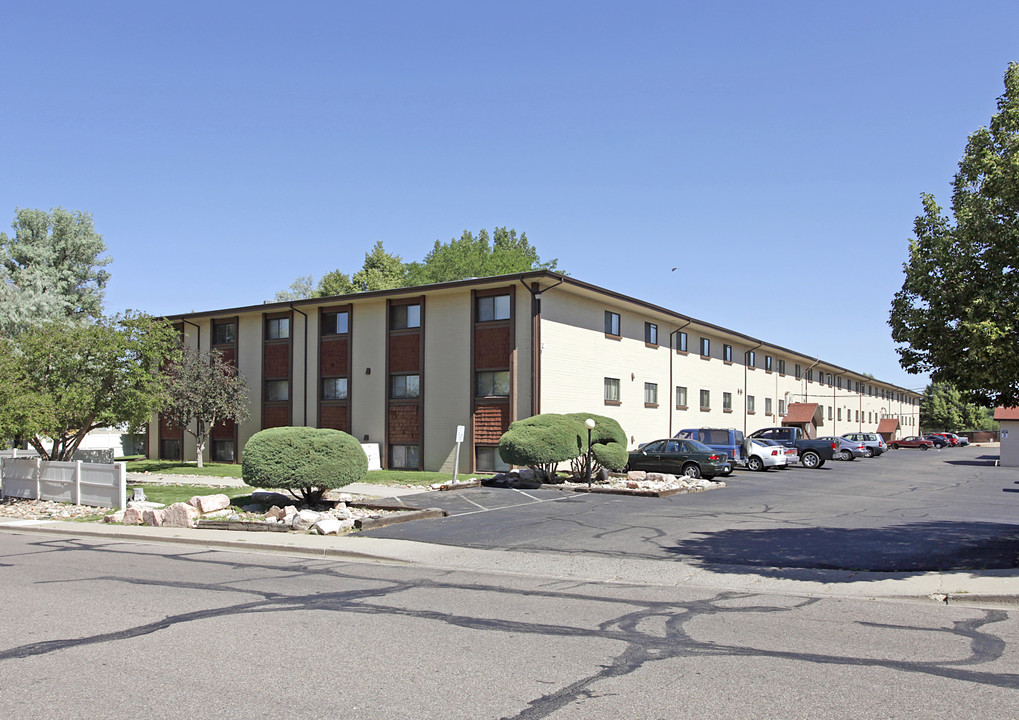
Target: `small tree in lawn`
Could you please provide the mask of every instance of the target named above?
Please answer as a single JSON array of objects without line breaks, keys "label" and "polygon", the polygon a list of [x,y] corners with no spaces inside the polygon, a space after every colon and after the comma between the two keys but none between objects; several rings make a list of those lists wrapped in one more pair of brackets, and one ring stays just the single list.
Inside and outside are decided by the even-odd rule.
[{"label": "small tree in lawn", "polygon": [[578,477],[587,477],[587,430],[583,425],[588,418],[596,421],[591,436],[592,474],[596,472],[599,466],[615,471],[623,470],[628,461],[628,454],[626,450],[626,434],[616,420],[602,415],[579,413],[570,413],[565,416],[581,422],[583,434],[581,441],[583,453],[571,461],[571,471]]},{"label": "small tree in lawn", "polygon": [[163,412],[173,423],[182,428],[195,438],[197,447],[197,466],[203,468],[203,456],[214,426],[221,421],[243,422],[249,416],[245,380],[231,363],[225,361],[220,352],[203,353],[186,346],[180,349],[166,371],[168,379],[168,404]]},{"label": "small tree in lawn", "polygon": [[244,448],[242,464],[242,475],[245,483],[253,487],[286,489],[296,498],[311,506],[319,503],[327,490],[338,488],[363,479],[367,472],[368,460],[359,442],[349,434],[338,430],[303,427],[279,427],[263,430],[253,435]]},{"label": "small tree in lawn", "polygon": [[501,437],[499,443],[500,456],[506,462],[513,465],[530,467],[541,471],[548,480],[555,480],[558,463],[571,460],[586,451],[586,429],[581,421],[564,415],[552,414],[540,414],[522,420],[514,421]]}]

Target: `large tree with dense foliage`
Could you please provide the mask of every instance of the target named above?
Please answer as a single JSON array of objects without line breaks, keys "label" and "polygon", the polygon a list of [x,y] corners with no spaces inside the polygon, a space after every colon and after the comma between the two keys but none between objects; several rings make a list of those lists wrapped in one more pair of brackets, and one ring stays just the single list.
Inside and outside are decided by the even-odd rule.
[{"label": "large tree with dense foliage", "polygon": [[989,408],[966,402],[964,398],[957,388],[947,383],[930,383],[925,390],[920,405],[922,423],[925,429],[936,431],[989,430],[997,428],[997,424],[993,419],[993,411]]},{"label": "large tree with dense foliage", "polygon": [[29,327],[53,320],[98,318],[101,314],[104,289],[110,275],[102,269],[112,259],[102,256],[106,248],[101,236],[95,232],[92,216],[86,212],[71,212],[59,207],[48,212],[32,209],[17,209],[12,226],[14,235],[0,234],[0,334],[13,337]]},{"label": "large tree with dense foliage", "polygon": [[930,194],[922,195],[924,211],[915,221],[915,237],[911,239],[903,286],[893,299],[890,320],[893,339],[904,345],[898,350],[902,367],[912,373],[930,372],[933,382],[952,384],[978,404],[1019,406],[1019,269],[1019,64],[1011,62],[1004,76],[1005,91],[988,126],[971,134],[953,182],[952,213],[948,217]]},{"label": "large tree with dense foliage", "polygon": [[203,455],[215,423],[223,421],[241,422],[247,419],[249,412],[247,404],[246,383],[234,365],[226,361],[218,351],[204,353],[183,345],[177,351],[166,369],[167,383],[167,403],[162,412],[168,418],[195,438],[197,449],[197,466],[203,468]]},{"label": "large tree with dense foliage", "polygon": [[486,229],[482,229],[476,237],[466,229],[460,238],[453,238],[447,244],[437,241],[421,263],[411,263],[407,270],[409,286],[452,281],[475,277],[485,277],[522,272],[537,269],[556,270],[558,259],[543,262],[534,247],[528,241],[525,232],[518,235],[514,229],[497,226],[491,239]]},{"label": "large tree with dense foliage", "polygon": [[[14,343],[4,346],[6,372],[17,380],[14,402],[0,407],[0,413],[46,460],[69,460],[89,431],[101,427],[119,426],[140,427],[163,405],[166,396],[165,379],[161,370],[177,341],[175,333],[167,323],[139,314],[112,318],[101,318],[92,322],[50,322],[25,330]],[[18,407],[32,409],[19,421]]]}]

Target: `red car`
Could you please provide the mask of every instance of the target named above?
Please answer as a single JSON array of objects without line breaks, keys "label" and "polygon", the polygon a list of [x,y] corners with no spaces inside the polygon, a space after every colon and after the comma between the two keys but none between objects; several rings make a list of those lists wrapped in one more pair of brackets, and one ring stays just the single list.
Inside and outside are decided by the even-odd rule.
[{"label": "red car", "polygon": [[919,448],[925,451],[935,446],[933,442],[924,438],[917,436],[910,436],[905,438],[888,442],[889,448],[896,450],[900,448]]},{"label": "red car", "polygon": [[930,433],[936,435],[944,439],[947,446],[957,446],[959,441],[958,442],[958,437],[953,434],[947,433]]}]

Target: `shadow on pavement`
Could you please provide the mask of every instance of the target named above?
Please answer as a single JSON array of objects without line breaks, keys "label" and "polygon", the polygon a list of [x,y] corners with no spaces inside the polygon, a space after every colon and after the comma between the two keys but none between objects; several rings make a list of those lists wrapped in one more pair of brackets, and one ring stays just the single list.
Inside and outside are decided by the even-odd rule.
[{"label": "shadow on pavement", "polygon": [[961,459],[946,460],[945,462],[948,464],[964,466],[994,466],[999,459],[999,455],[983,455],[970,459],[963,460]]},{"label": "shadow on pavement", "polygon": [[722,566],[742,566],[747,569],[761,568],[761,575],[801,577],[803,569],[848,570],[886,572],[909,572],[1012,569],[1019,567],[1019,525],[975,522],[923,522],[891,527],[866,529],[822,528],[790,528],[745,530],[733,529],[704,534],[700,537],[683,540],[665,549],[691,563],[712,570],[720,570]]}]

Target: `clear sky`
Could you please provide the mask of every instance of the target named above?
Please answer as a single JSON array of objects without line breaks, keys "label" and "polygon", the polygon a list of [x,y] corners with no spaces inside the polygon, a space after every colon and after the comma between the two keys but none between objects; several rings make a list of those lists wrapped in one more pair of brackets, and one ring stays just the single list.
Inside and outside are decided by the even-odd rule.
[{"label": "clear sky", "polygon": [[0,8],[0,222],[6,228],[18,207],[90,210],[113,258],[106,308],[167,314],[261,303],[302,275],[357,271],[376,240],[406,260],[421,260],[435,242],[497,225],[515,228],[574,277],[915,389],[927,382],[900,370],[886,321],[923,191],[950,205],[949,185],[969,134],[991,118],[1009,60],[1019,60],[1019,2],[596,2],[189,2],[60,2],[8,0]]}]

